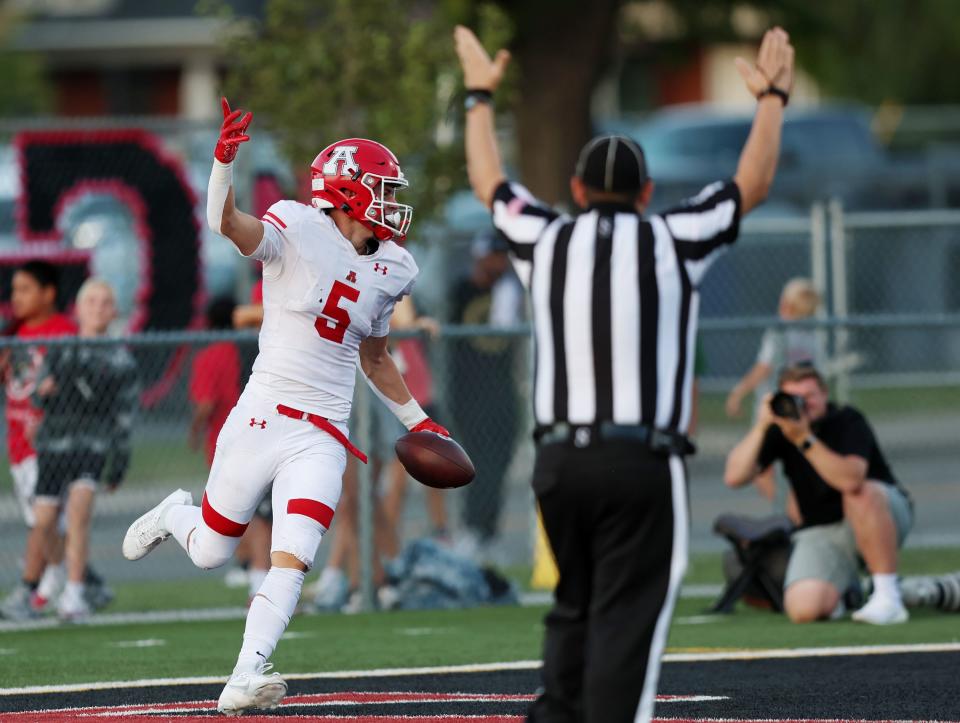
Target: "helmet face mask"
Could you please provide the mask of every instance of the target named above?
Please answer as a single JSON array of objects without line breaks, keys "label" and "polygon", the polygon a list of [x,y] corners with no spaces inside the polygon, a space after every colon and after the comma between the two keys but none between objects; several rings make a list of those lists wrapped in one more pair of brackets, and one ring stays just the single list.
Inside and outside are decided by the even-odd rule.
[{"label": "helmet face mask", "polygon": [[369,189],[373,198],[365,213],[366,217],[374,224],[390,230],[394,238],[404,239],[412,221],[413,209],[410,205],[396,202],[396,193],[408,187],[408,182],[402,176],[396,177],[385,177],[370,173],[365,173],[360,182]]},{"label": "helmet face mask", "polygon": [[412,221],[413,209],[410,205],[398,203],[395,197],[398,191],[409,186],[394,154],[383,145],[366,139],[347,139],[330,145],[318,155],[311,166],[313,205],[318,208],[339,209],[371,231],[376,239],[403,241]]}]

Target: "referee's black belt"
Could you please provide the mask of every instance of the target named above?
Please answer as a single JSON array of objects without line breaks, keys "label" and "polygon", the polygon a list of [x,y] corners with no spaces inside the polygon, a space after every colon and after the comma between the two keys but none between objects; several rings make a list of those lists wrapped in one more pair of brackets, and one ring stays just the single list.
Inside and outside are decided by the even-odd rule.
[{"label": "referee's black belt", "polygon": [[685,435],[674,431],[661,429],[648,425],[623,425],[607,422],[590,425],[577,425],[562,422],[551,425],[537,426],[533,437],[539,445],[567,444],[579,448],[593,447],[605,441],[625,441],[637,443],[654,453],[670,455],[689,455],[695,453],[695,447]]}]

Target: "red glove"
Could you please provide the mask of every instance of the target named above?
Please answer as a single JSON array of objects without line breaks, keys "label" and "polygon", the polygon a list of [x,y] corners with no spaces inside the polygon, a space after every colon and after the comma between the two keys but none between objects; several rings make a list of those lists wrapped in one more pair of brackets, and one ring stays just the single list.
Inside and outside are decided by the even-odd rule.
[{"label": "red glove", "polygon": [[221,100],[224,119],[222,124],[219,138],[214,153],[216,159],[222,163],[227,164],[233,161],[237,153],[239,144],[250,140],[246,134],[246,130],[252,119],[252,112],[248,112],[241,118],[242,110],[231,111],[229,104],[226,98],[222,96]]},{"label": "red glove", "polygon": [[450,432],[445,428],[429,418],[428,418],[415,425],[409,432],[433,432],[445,437],[451,437]]}]

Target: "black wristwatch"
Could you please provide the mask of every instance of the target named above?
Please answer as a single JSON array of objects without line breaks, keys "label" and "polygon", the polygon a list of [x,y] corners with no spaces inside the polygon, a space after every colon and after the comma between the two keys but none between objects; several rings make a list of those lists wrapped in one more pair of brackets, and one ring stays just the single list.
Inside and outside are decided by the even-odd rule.
[{"label": "black wristwatch", "polygon": [[465,109],[468,111],[482,103],[493,106],[493,93],[489,89],[468,89],[466,95],[464,103]]},{"label": "black wristwatch", "polygon": [[782,102],[784,108],[788,105],[789,97],[789,93],[772,85],[769,86],[769,87],[759,93],[756,97],[758,101],[764,97],[770,95],[778,97]]},{"label": "black wristwatch", "polygon": [[809,433],[804,439],[798,446],[802,453],[806,453],[813,445],[816,440],[815,436]]}]

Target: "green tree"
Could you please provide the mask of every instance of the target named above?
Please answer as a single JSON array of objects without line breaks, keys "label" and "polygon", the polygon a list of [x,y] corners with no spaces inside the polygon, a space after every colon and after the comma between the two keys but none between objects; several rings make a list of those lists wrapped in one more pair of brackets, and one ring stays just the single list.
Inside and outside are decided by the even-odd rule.
[{"label": "green tree", "polygon": [[11,40],[15,37],[17,18],[8,12],[0,10],[0,117],[27,116],[49,112],[52,106],[52,94],[42,58],[34,54],[18,52],[10,49]]},{"label": "green tree", "polygon": [[[451,188],[464,185],[462,146],[443,128],[450,123],[457,87],[449,18],[458,12],[458,3],[406,2],[399,0],[332,0],[321,4],[290,0],[269,0],[262,25],[253,29],[253,35],[239,34],[228,41],[229,73],[227,87],[233,105],[255,109],[257,119],[277,132],[286,155],[303,172],[321,149],[338,138],[356,136],[373,138],[389,146],[401,159],[412,184],[408,194],[421,217],[437,208]],[[491,35],[504,39],[507,33],[502,15],[482,7],[477,15]]]},{"label": "green tree", "polygon": [[909,104],[957,103],[956,82],[945,69],[960,65],[960,4],[953,0],[843,0],[836,2],[812,2],[808,0],[704,0],[669,0],[669,4],[682,21],[683,35],[679,42],[704,44],[714,41],[744,40],[733,29],[733,19],[738,8],[748,5],[766,17],[769,25],[780,24],[789,31],[801,66],[812,75],[827,95],[872,103],[888,102]]}]

